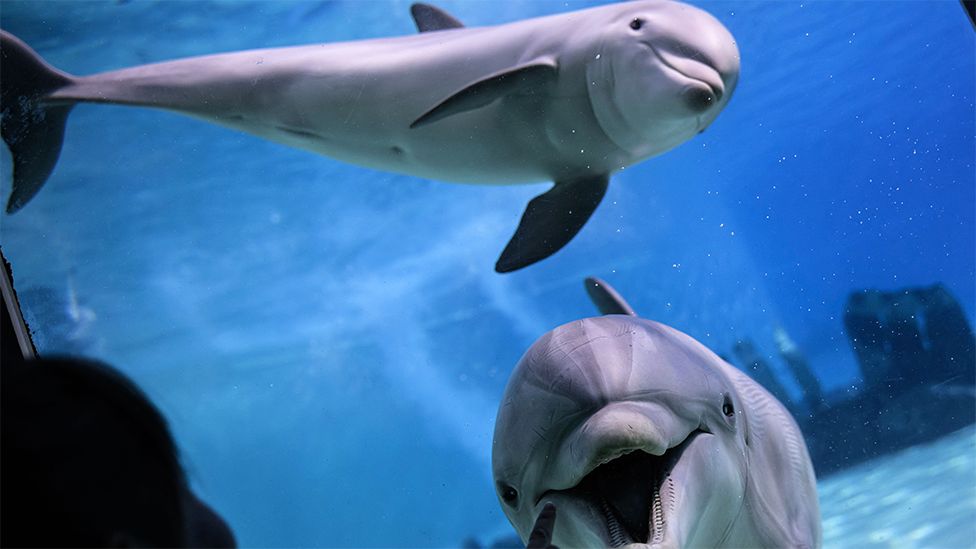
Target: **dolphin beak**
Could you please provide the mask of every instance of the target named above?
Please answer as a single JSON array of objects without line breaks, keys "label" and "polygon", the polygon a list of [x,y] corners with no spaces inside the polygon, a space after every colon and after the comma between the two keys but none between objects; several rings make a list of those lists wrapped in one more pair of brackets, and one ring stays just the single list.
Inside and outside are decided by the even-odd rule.
[{"label": "dolphin beak", "polygon": [[689,522],[684,517],[695,517],[696,513],[685,505],[678,514],[673,511],[687,500],[698,501],[695,497],[684,498],[682,484],[688,475],[688,467],[683,464],[683,455],[699,441],[712,435],[697,429],[679,444],[660,455],[653,455],[637,449],[597,466],[570,489],[546,491],[536,505],[554,501],[572,516],[590,518],[579,522],[588,522],[594,538],[613,548],[648,544],[652,547],[682,547],[681,540],[687,539]]},{"label": "dolphin beak", "polygon": [[716,105],[726,93],[725,83],[720,72],[705,60],[703,55],[695,53],[687,48],[681,48],[680,53],[673,53],[648,43],[650,48],[662,63],[669,68],[692,80],[705,85],[710,91],[712,96],[708,102]]},{"label": "dolphin beak", "polygon": [[[740,68],[740,54],[734,38],[721,22],[705,11],[689,6],[679,10],[671,10],[655,19],[654,32],[644,38],[662,64],[700,85],[696,87],[699,98],[689,97],[691,107],[698,105],[701,111],[726,103],[737,85]],[[707,102],[703,93],[706,89],[711,91],[713,101]]]},{"label": "dolphin beak", "polygon": [[740,512],[744,500],[738,496],[745,490],[743,477],[736,463],[732,460],[722,457],[723,453],[716,449],[714,435],[697,431],[680,445],[680,454],[675,456],[667,473],[667,481],[662,483],[671,489],[661,488],[662,498],[670,513],[663,515],[662,525],[656,530],[651,529],[654,536],[650,541],[653,547],[716,546],[727,534],[727,527]]},{"label": "dolphin beak", "polygon": [[668,522],[667,510],[674,498],[673,484],[668,481],[672,469],[677,466],[685,449],[705,433],[696,426],[688,424],[660,405],[646,402],[616,402],[605,406],[572,431],[561,444],[544,491],[535,503],[540,505],[549,499],[559,499],[571,517],[582,512],[587,518],[594,535],[612,547],[663,540]]},{"label": "dolphin beak", "polygon": [[564,473],[561,478],[552,478],[554,487],[568,487],[574,485],[584,476],[597,467],[636,450],[641,450],[652,455],[662,455],[672,446],[687,436],[687,429],[673,441],[674,434],[681,430],[672,414],[660,406],[649,403],[622,402],[610,404],[595,413],[569,435],[561,445],[569,451],[558,452],[556,470]]}]

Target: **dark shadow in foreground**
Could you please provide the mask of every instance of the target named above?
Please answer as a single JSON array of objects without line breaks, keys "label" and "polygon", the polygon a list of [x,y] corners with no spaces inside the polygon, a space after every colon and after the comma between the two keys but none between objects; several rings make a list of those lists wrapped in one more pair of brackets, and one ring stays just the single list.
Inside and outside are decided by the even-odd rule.
[{"label": "dark shadow in foreground", "polygon": [[5,354],[0,385],[0,430],[3,434],[0,461],[0,546],[12,547],[235,547],[235,540],[228,525],[190,490],[168,427],[158,411],[132,382],[110,367],[96,362],[70,358],[23,361]]}]

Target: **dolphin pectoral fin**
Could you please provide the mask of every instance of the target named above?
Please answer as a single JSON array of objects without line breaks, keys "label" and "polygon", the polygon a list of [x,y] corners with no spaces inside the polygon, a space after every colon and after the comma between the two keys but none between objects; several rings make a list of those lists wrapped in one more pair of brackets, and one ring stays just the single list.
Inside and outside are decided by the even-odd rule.
[{"label": "dolphin pectoral fin", "polygon": [[460,28],[465,27],[460,21],[441,9],[431,5],[423,3],[414,3],[410,9],[412,17],[419,32],[423,33],[427,32]]},{"label": "dolphin pectoral fin", "polygon": [[421,116],[411,124],[409,128],[417,128],[456,114],[480,108],[506,96],[517,95],[530,95],[546,86],[553,81],[557,70],[557,64],[551,60],[542,60],[526,64],[494,74],[471,84],[447,98]]},{"label": "dolphin pectoral fin", "polygon": [[594,277],[587,277],[584,282],[585,288],[592,302],[603,315],[616,314],[620,314],[632,316],[637,316],[633,309],[613,287],[601,279]]},{"label": "dolphin pectoral fin", "polygon": [[505,273],[520,269],[548,257],[566,245],[579,231],[590,217],[605,195],[609,180],[609,175],[600,175],[556,183],[552,189],[530,201],[513,236],[502,253],[495,266],[496,272]]},{"label": "dolphin pectoral fin", "polygon": [[526,549],[556,549],[551,543],[557,512],[555,505],[551,502],[547,502],[544,506],[538,517],[530,534],[526,545]]}]

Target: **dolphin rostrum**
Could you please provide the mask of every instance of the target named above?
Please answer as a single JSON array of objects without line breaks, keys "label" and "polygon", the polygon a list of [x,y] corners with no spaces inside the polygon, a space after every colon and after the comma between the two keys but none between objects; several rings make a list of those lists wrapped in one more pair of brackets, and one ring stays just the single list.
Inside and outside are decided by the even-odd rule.
[{"label": "dolphin rostrum", "polygon": [[[815,548],[821,545],[821,523],[813,468],[799,428],[784,407],[759,385],[687,335],[666,326],[631,315],[614,314],[567,323],[542,336],[526,352],[511,375],[498,413],[493,442],[493,473],[500,505],[523,540],[535,537],[559,547],[655,547]],[[630,308],[604,282],[587,280],[587,289],[598,294],[608,288],[610,293],[594,300],[601,309]]]},{"label": "dolphin rostrum", "polygon": [[515,233],[496,264],[497,272],[513,271],[550,256],[572,239],[602,200],[611,173],[679,145],[707,127],[727,103],[738,80],[739,54],[733,38],[724,26],[706,12],[676,1],[650,0],[615,4],[491,27],[464,28],[458,20],[430,6],[416,5],[412,10],[420,35],[219,54],[145,65],[87,76],[73,76],[50,67],[24,43],[5,31],[0,39],[2,63],[2,135],[13,157],[13,189],[6,211],[17,211],[39,190],[56,165],[69,112],[79,102],[122,104],[167,109],[351,163],[377,169],[460,183],[509,184],[554,181],[554,187],[530,202]]}]

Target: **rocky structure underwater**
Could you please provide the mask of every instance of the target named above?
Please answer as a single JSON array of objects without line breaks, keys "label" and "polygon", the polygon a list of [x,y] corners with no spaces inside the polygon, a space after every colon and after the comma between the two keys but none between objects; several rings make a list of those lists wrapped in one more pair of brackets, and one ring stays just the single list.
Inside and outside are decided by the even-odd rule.
[{"label": "rocky structure underwater", "polygon": [[862,382],[857,390],[836,395],[825,395],[808,362],[798,348],[781,329],[776,334],[779,356],[802,391],[799,399],[791,397],[770,366],[749,341],[739,341],[734,350],[734,363],[763,385],[791,410],[804,434],[819,477],[904,448],[938,439],[976,421],[976,338],[961,305],[941,283],[927,287],[911,288],[896,291],[862,290],[851,293],[844,311],[845,330],[859,364]]}]

